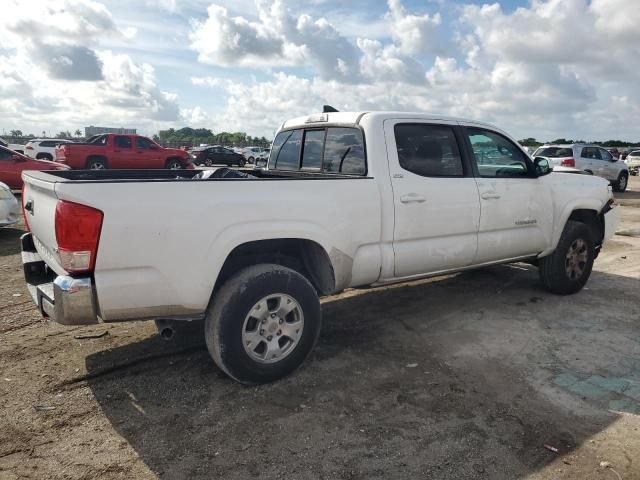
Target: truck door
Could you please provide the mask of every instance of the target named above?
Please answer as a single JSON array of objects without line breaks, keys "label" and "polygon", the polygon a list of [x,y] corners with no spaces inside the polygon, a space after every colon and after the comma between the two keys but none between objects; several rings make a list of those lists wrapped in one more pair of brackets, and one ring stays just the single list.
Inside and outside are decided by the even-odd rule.
[{"label": "truck door", "polygon": [[393,246],[395,258],[395,277],[405,277],[463,267],[471,264],[476,254],[480,209],[477,185],[468,166],[464,164],[460,146],[460,139],[454,122],[396,119],[391,119],[384,122],[385,135],[394,200],[395,221]]},{"label": "truck door", "polygon": [[130,136],[120,135],[113,136],[113,147],[112,154],[108,156],[108,167],[114,169],[137,168],[133,165],[135,158],[135,153],[132,144],[132,140]]},{"label": "truck door", "polygon": [[146,137],[135,137],[135,154],[134,159],[135,165],[130,168],[140,168],[161,169],[165,167],[160,148],[156,144]]},{"label": "truck door", "polygon": [[483,128],[464,127],[465,135],[468,142],[467,147],[476,171],[476,179],[480,196],[480,224],[478,236],[478,250],[473,264],[479,264],[538,254],[549,246],[553,222],[553,211],[552,196],[543,178],[537,178],[533,172],[533,165],[529,157],[512,141],[500,133]]}]

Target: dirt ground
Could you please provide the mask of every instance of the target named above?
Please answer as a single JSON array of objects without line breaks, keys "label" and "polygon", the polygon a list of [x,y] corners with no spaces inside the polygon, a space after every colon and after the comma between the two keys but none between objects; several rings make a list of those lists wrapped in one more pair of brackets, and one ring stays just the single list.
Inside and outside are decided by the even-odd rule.
[{"label": "dirt ground", "polygon": [[[128,323],[71,328],[41,321],[23,284],[18,243],[20,229],[0,229],[0,479],[36,478],[41,479],[121,478],[204,479],[408,479],[640,479],[640,207],[624,206],[620,234],[605,246],[586,289],[571,298],[548,294],[538,285],[536,268],[525,265],[502,266],[436,279],[371,290],[356,290],[323,300],[324,324],[318,348],[303,368],[284,381],[256,388],[241,387],[219,372],[197,337],[187,336],[166,343],[157,337],[153,323]],[[635,176],[627,202],[640,197],[640,180]],[[100,338],[77,338],[107,332]]]}]

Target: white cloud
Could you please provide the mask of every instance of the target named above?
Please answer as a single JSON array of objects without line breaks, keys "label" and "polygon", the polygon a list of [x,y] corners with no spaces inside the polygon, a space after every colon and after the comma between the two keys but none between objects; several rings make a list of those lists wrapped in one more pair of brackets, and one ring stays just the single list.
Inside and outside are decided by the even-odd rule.
[{"label": "white cloud", "polygon": [[180,110],[180,117],[183,122],[187,125],[191,127],[204,127],[212,121],[209,116],[201,107],[197,106],[192,108],[185,108]]},{"label": "white cloud", "polygon": [[435,50],[435,34],[441,23],[441,15],[437,13],[431,16],[427,14],[421,16],[409,14],[404,7],[400,0],[388,0],[389,11],[386,17],[391,22],[391,30],[393,38],[397,40],[399,44],[399,48],[402,53],[413,55]]},{"label": "white cloud", "polygon": [[88,0],[57,0],[52,2],[15,2],[5,27],[0,30],[0,40],[8,53],[0,61],[0,118],[5,118],[24,131],[40,132],[42,128],[56,130],[74,128],[92,123],[136,126],[143,129],[176,121],[179,117],[179,109],[175,95],[164,91],[158,86],[153,67],[145,63],[136,63],[130,56],[100,49],[99,42],[104,36],[132,35],[131,31],[120,32],[104,5]]}]

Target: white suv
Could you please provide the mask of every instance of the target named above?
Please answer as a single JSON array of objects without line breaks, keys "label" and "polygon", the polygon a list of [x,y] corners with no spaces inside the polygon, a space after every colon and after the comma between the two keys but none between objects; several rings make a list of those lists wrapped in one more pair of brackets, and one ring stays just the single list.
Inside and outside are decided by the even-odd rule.
[{"label": "white suv", "polygon": [[582,144],[569,144],[567,145],[544,145],[540,147],[534,152],[533,157],[542,157],[547,158],[551,166],[556,166],[573,167],[609,180],[616,191],[622,192],[626,190],[629,176],[629,169],[625,163],[616,159],[606,150],[596,145]]},{"label": "white suv", "polygon": [[24,154],[35,159],[43,159],[53,161],[55,157],[55,147],[60,144],[67,143],[74,143],[70,140],[64,139],[33,139],[26,144]]},{"label": "white suv", "polygon": [[631,151],[625,159],[625,163],[629,169],[632,175],[638,175],[640,170],[640,149],[636,149]]},{"label": "white suv", "polygon": [[242,153],[245,157],[248,163],[254,163],[258,159],[266,159],[269,155],[269,149],[261,147],[252,146],[254,147],[247,147],[243,149]]}]

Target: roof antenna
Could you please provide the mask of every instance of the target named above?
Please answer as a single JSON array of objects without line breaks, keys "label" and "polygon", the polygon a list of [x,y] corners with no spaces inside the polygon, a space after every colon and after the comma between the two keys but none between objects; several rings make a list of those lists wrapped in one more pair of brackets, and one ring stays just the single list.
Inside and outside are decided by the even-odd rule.
[{"label": "roof antenna", "polygon": [[339,112],[339,110],[329,105],[324,105],[323,108],[323,113],[332,113]]}]

